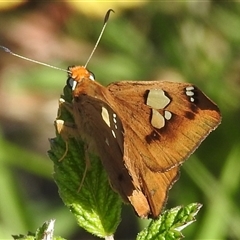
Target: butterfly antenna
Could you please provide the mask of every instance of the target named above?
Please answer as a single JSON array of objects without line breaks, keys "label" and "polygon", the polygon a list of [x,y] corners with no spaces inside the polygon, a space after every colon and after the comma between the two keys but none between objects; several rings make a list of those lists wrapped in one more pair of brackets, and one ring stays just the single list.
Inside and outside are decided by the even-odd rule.
[{"label": "butterfly antenna", "polygon": [[103,28],[102,29],[99,36],[97,41],[87,61],[86,62],[85,66],[84,67],[86,68],[89,62],[97,47],[100,41],[102,36],[107,24],[109,17],[111,12],[115,12],[113,11],[115,10],[109,9],[106,14],[104,20]]},{"label": "butterfly antenna", "polygon": [[53,66],[39,61],[28,58],[20,55],[13,52],[8,48],[0,45],[0,49],[1,48],[6,52],[12,55],[25,60],[28,61],[41,65],[49,67],[55,69],[70,73],[68,70]]}]

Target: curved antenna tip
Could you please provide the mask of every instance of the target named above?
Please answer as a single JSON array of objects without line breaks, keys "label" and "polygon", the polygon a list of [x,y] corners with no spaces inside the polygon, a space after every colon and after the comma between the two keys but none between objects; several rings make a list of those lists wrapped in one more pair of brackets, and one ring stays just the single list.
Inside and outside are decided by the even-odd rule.
[{"label": "curved antenna tip", "polygon": [[116,12],[112,9],[109,9],[106,14],[104,20],[104,25],[108,20],[111,12],[115,13]]}]

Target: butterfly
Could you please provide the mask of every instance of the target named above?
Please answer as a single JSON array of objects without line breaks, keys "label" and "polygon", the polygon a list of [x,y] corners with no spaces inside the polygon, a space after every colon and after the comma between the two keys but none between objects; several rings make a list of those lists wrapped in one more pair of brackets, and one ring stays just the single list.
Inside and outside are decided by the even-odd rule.
[{"label": "butterfly", "polygon": [[[161,81],[124,81],[113,83],[105,87],[96,82],[93,74],[86,67],[101,38],[111,11],[111,8],[106,14],[103,28],[95,46],[85,66],[72,66],[67,70],[58,68],[14,53],[4,46],[0,46],[4,51],[20,58],[60,70],[68,72],[69,76],[67,82],[72,91],[72,103],[61,102],[61,106],[65,107],[72,115],[76,126],[74,133],[67,131],[68,137],[76,136],[82,139],[98,154],[107,173],[113,189],[121,196],[124,201],[131,204],[139,217],[157,218],[166,202],[169,190],[179,177],[179,169],[181,165],[208,135],[213,130],[221,123],[220,109],[202,91],[192,84]],[[63,122],[56,121],[57,127],[61,135],[63,127]]]},{"label": "butterfly", "polygon": [[76,127],[77,134],[98,154],[107,173],[113,189],[118,192],[124,201],[131,204],[139,217],[157,218],[166,202],[169,190],[179,177],[179,167],[209,134],[213,130],[220,124],[221,117],[219,108],[193,84],[162,81],[124,81],[113,83],[105,87],[95,81],[94,75],[83,66],[74,66],[68,68],[69,76],[67,82],[72,91],[71,111]]}]

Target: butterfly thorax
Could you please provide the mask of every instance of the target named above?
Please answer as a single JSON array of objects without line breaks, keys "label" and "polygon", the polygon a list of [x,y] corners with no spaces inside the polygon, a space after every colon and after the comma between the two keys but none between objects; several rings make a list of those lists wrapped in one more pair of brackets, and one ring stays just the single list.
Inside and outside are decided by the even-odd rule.
[{"label": "butterfly thorax", "polygon": [[96,98],[104,101],[105,99],[104,95],[105,89],[104,87],[95,81],[95,78],[93,73],[89,71],[83,66],[72,66],[74,67],[69,67],[68,69],[70,73],[69,74],[68,82],[72,90],[73,97],[76,101],[81,95],[87,95],[90,97]]}]

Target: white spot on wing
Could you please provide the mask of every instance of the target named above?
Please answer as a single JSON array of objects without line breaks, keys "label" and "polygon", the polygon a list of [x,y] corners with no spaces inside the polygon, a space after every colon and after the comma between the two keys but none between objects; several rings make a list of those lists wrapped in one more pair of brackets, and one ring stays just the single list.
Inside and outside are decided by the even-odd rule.
[{"label": "white spot on wing", "polygon": [[115,139],[116,137],[116,135],[114,131],[112,129],[112,134]]},{"label": "white spot on wing", "polygon": [[102,114],[101,112],[102,118],[106,124],[110,127],[110,122],[108,110],[104,107],[102,107]]},{"label": "white spot on wing", "polygon": [[186,95],[189,96],[194,96],[194,92],[190,91],[186,91]]},{"label": "white spot on wing", "polygon": [[152,109],[152,114],[151,123],[154,128],[160,129],[165,126],[165,120],[163,116],[155,109]]},{"label": "white spot on wing", "polygon": [[170,102],[170,99],[166,96],[164,91],[161,89],[151,89],[148,94],[146,104],[151,107],[157,109],[162,109],[166,107]]},{"label": "white spot on wing", "polygon": [[164,111],[164,116],[166,120],[170,120],[172,116],[172,113],[168,111]]},{"label": "white spot on wing", "polygon": [[187,88],[186,86],[186,91],[193,91],[194,89],[194,87],[192,86],[188,86]]}]

